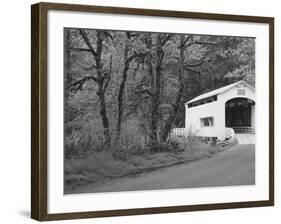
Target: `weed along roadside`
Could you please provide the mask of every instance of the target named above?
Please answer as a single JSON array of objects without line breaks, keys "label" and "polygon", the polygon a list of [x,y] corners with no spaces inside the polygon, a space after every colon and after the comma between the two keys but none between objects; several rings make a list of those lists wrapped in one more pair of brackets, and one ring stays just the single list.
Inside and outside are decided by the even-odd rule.
[{"label": "weed along roadside", "polygon": [[121,152],[116,153],[114,149],[110,150],[106,150],[99,152],[92,152],[88,155],[84,155],[82,158],[70,159],[65,160],[65,181],[68,183],[65,188],[65,193],[76,193],[76,190],[88,184],[93,184],[97,185],[102,184],[113,179],[144,173],[179,164],[191,162],[206,158],[211,157],[220,152],[232,147],[236,142],[226,146],[213,145],[204,143],[195,138],[188,141],[184,138],[178,138],[168,143],[160,143],[156,145],[133,151]]}]

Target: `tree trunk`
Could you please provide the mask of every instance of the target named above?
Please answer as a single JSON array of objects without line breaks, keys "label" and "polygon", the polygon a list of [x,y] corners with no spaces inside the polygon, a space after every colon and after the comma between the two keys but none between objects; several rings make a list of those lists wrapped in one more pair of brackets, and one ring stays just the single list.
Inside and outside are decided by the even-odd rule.
[{"label": "tree trunk", "polygon": [[180,44],[180,50],[179,65],[178,80],[179,86],[178,90],[175,104],[173,105],[173,109],[169,116],[168,120],[166,122],[162,131],[161,137],[161,141],[166,141],[170,132],[177,115],[182,97],[184,88],[183,79],[184,67],[183,69],[184,63],[184,37],[185,36],[181,35]]},{"label": "tree trunk", "polygon": [[94,64],[96,69],[96,74],[98,75],[93,74],[92,79],[93,80],[97,83],[98,87],[98,91],[95,93],[98,95],[100,107],[100,115],[101,115],[104,132],[104,144],[106,148],[109,148],[111,143],[111,136],[109,128],[109,121],[107,115],[105,96],[106,90],[107,87],[109,82],[111,73],[112,59],[110,59],[110,71],[107,73],[103,72],[103,66],[101,62],[102,52],[103,42],[106,37],[105,32],[106,31],[96,31],[96,49],[94,49],[85,30],[80,29],[79,31],[85,42],[88,47],[89,52],[91,52],[94,58],[95,62]]},{"label": "tree trunk", "polygon": [[[164,54],[161,43],[161,34],[159,34],[157,38],[156,62],[155,73],[155,79],[153,73],[152,76],[153,80],[151,84],[153,91],[152,90],[151,105],[151,134],[150,139],[152,144],[154,144],[158,142],[158,135],[157,131],[159,116],[160,95],[161,85],[161,81],[162,69],[161,67],[162,63]],[[151,64],[149,69],[153,69]]]},{"label": "tree trunk", "polygon": [[102,89],[100,85],[99,86],[99,93],[100,109],[100,114],[102,118],[103,126],[104,130],[105,144],[106,147],[110,146],[111,141],[111,137],[109,129],[109,123],[107,115],[105,99],[105,95],[103,90]]},{"label": "tree trunk", "polygon": [[95,59],[96,63],[97,71],[97,78],[98,90],[97,95],[99,96],[100,110],[100,114],[102,118],[103,127],[104,129],[105,147],[109,147],[111,143],[111,137],[109,129],[109,123],[107,115],[106,104],[105,99],[105,95],[104,80],[102,72],[101,56],[102,52],[102,44],[103,40],[100,32],[98,30],[97,35],[97,47]]},{"label": "tree trunk", "polygon": [[[121,130],[121,126],[123,114],[123,98],[124,94],[125,86],[127,79],[129,67],[128,58],[129,48],[128,44],[126,44],[124,52],[124,66],[122,76],[122,80],[119,88],[118,97],[118,113],[117,117],[116,134],[116,141],[119,142]],[[128,37],[127,39],[129,39]]]},{"label": "tree trunk", "polygon": [[157,124],[155,115],[154,102],[154,87],[155,79],[153,70],[152,59],[152,55],[151,51],[152,47],[152,41],[151,34],[147,34],[146,38],[145,39],[146,48],[149,49],[150,53],[147,56],[147,70],[150,80],[150,96],[149,94],[150,102],[150,109],[149,107],[150,112],[150,116],[149,133],[149,144],[155,144],[157,141]]},{"label": "tree trunk", "polygon": [[66,85],[65,86],[65,101],[66,103],[69,95],[69,91],[68,88],[72,83],[72,77],[70,73],[71,69],[71,50],[70,52],[71,44],[71,36],[70,29],[65,28],[64,32],[65,38],[65,49],[64,54],[65,52],[64,59],[64,64],[65,68],[64,73],[64,77]]}]

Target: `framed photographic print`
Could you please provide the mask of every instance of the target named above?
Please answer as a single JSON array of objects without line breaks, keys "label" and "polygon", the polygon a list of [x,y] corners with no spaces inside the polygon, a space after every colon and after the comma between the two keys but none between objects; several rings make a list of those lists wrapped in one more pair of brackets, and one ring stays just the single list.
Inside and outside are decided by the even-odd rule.
[{"label": "framed photographic print", "polygon": [[48,3],[32,4],[32,75],[32,218],[42,221],[51,220],[131,215],[264,206],[273,206],[274,199],[274,18],[263,17],[125,8]]}]

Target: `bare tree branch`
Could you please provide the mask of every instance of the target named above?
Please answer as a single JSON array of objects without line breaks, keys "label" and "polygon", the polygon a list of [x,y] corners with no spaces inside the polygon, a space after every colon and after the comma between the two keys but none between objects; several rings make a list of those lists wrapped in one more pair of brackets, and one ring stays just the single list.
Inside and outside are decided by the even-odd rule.
[{"label": "bare tree branch", "polygon": [[127,116],[134,112],[138,107],[141,103],[142,101],[149,98],[149,96],[144,96],[138,100],[137,103],[135,103],[128,113],[125,115]]},{"label": "bare tree branch", "polygon": [[111,35],[109,31],[100,31],[102,35],[104,35],[105,38],[111,38],[109,39],[113,40],[113,36]]},{"label": "bare tree branch", "polygon": [[80,29],[79,30],[79,31],[81,35],[85,41],[88,47],[89,47],[88,51],[89,49],[91,53],[96,57],[97,55],[97,53],[92,46],[86,32],[84,30]]},{"label": "bare tree branch", "polygon": [[201,72],[196,70],[194,70],[190,68],[185,67],[184,70],[189,71],[190,71],[199,75],[201,75]]},{"label": "bare tree branch", "polygon": [[183,42],[183,44],[179,46],[178,45],[178,49],[182,48],[185,49],[187,47],[186,44],[191,37],[191,35],[188,35]]},{"label": "bare tree branch", "polygon": [[88,80],[92,80],[96,82],[98,81],[96,77],[90,76],[86,76],[81,79],[72,83],[70,87],[72,91],[73,90],[77,90],[75,91],[82,90],[82,88],[85,82],[90,81]]},{"label": "bare tree branch", "polygon": [[185,63],[184,66],[184,68],[189,67],[197,67],[203,64],[205,60],[205,57],[203,57],[199,62],[192,64]]},{"label": "bare tree branch", "polygon": [[195,42],[191,42],[185,45],[185,48],[190,46],[193,45],[212,45],[216,46],[219,44],[215,42],[211,42],[197,41],[193,41]]},{"label": "bare tree branch", "polygon": [[104,87],[104,90],[105,92],[111,79],[112,69],[112,56],[111,54],[110,59],[109,71],[106,75],[106,79]]},{"label": "bare tree branch", "polygon": [[161,40],[161,46],[164,46],[167,42],[172,36],[172,34],[167,34],[166,37],[163,38],[163,40]]},{"label": "bare tree branch", "polygon": [[91,52],[91,50],[87,48],[86,48],[72,47],[70,48],[69,49],[69,50],[76,51],[89,52]]},{"label": "bare tree branch", "polygon": [[148,54],[147,52],[143,52],[139,53],[134,52],[134,54],[129,57],[126,61],[125,63],[129,63],[133,60],[139,57],[143,57]]}]

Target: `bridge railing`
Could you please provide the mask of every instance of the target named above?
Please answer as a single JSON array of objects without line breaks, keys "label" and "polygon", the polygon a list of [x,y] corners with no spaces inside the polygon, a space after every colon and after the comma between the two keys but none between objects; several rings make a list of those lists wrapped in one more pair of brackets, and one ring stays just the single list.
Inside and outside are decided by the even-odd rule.
[{"label": "bridge railing", "polygon": [[255,134],[255,129],[252,127],[231,127],[235,132],[236,133],[248,133]]},{"label": "bridge railing", "polygon": [[219,141],[218,140],[217,145],[225,146],[233,143],[235,138],[235,130],[234,132],[233,128],[226,128],[225,131],[225,140],[223,141]]},{"label": "bridge railing", "polygon": [[[225,146],[233,143],[235,139],[235,130],[234,132],[233,128],[226,128],[225,131],[225,140],[221,141],[217,140],[215,142],[211,140],[213,139],[211,137],[209,143],[213,142],[213,143],[218,145]],[[189,135],[188,130],[184,128],[173,128],[171,131],[171,136],[186,137],[190,136]]]},{"label": "bridge railing", "polygon": [[178,136],[180,136],[187,137],[188,135],[187,129],[183,128],[173,128],[171,131],[171,135]]}]

